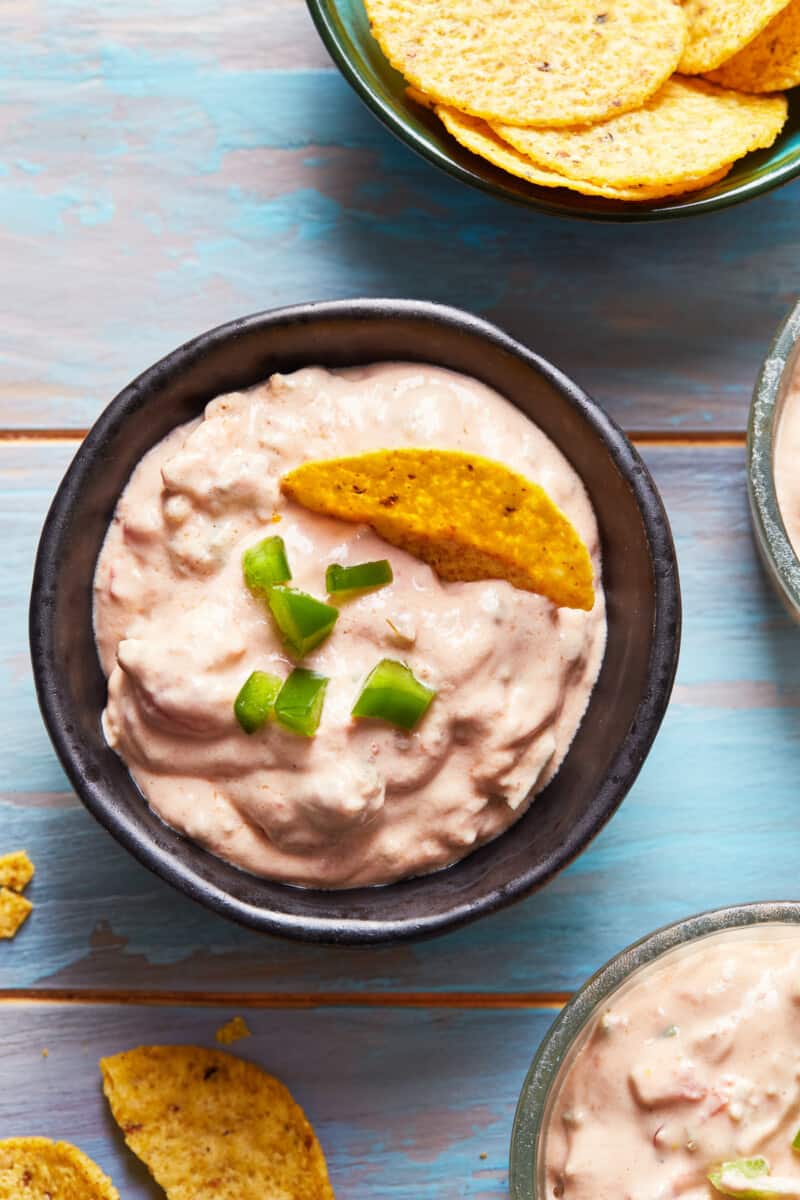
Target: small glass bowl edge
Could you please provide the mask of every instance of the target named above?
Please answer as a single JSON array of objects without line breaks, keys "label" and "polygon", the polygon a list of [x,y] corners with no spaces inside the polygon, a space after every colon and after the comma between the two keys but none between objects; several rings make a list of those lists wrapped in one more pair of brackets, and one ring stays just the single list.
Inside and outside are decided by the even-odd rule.
[{"label": "small glass bowl edge", "polygon": [[629,945],[591,976],[564,1007],[544,1037],[525,1077],[513,1122],[509,1162],[509,1189],[511,1200],[546,1200],[539,1187],[539,1147],[545,1131],[550,1095],[563,1061],[601,1004],[635,972],[675,948],[726,930],[771,923],[800,924],[800,901],[774,901],[731,906],[698,914],[663,927]]},{"label": "small glass bowl edge", "polygon": [[800,622],[800,562],[792,546],[780,512],[774,478],[774,453],[776,433],[784,401],[789,389],[800,350],[800,302],[797,302],[780,327],[762,367],[755,386],[749,416],[747,436],[747,486],[756,543],[767,573],[782,602],[794,620]]}]

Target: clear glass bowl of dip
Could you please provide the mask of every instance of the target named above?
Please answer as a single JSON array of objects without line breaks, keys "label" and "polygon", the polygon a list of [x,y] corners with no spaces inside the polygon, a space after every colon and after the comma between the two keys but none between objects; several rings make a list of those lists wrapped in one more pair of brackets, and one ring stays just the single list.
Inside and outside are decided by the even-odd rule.
[{"label": "clear glass bowl of dip", "polygon": [[552,1200],[545,1187],[544,1162],[548,1123],[560,1086],[598,1011],[612,995],[629,986],[645,969],[665,955],[686,945],[719,933],[738,929],[754,931],[759,926],[800,925],[800,902],[762,902],[715,910],[697,915],[662,928],[621,951],[585,983],[562,1010],[543,1040],[525,1078],[515,1116],[510,1147],[509,1186],[511,1200]]},{"label": "clear glass bowl of dip", "polygon": [[800,347],[800,301],[785,319],[764,362],[755,388],[749,416],[747,440],[747,475],[750,506],[756,542],[767,573],[779,596],[792,617],[800,622],[800,562],[791,544],[777,498],[774,467],[776,438],[785,400],[798,362]]}]

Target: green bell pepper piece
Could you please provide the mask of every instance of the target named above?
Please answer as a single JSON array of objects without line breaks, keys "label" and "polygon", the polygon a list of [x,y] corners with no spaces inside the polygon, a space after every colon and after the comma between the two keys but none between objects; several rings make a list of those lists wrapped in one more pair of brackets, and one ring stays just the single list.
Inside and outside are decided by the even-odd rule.
[{"label": "green bell pepper piece", "polygon": [[264,539],[244,552],[242,560],[244,578],[247,587],[255,596],[266,597],[271,587],[287,582],[292,576],[286,555],[284,540],[280,536],[274,535]]},{"label": "green bell pepper piece", "polygon": [[407,730],[413,729],[426,712],[436,694],[434,690],[423,685],[405,664],[384,658],[370,673],[352,711],[354,717],[379,719]]},{"label": "green bell pepper piece", "polygon": [[286,729],[303,736],[312,737],[319,726],[328,680],[325,676],[304,668],[295,668],[284,683],[275,702],[275,717]]},{"label": "green bell pepper piece", "polygon": [[329,565],[326,571],[326,588],[329,594],[342,595],[379,588],[390,584],[393,580],[393,573],[389,560],[383,560],[368,562],[346,567],[336,564]]},{"label": "green bell pepper piece", "polygon": [[271,587],[266,598],[276,624],[286,645],[298,658],[302,658],[323,641],[331,632],[339,615],[339,610],[305,593],[282,586]]},{"label": "green bell pepper piece", "polygon": [[246,734],[251,734],[263,727],[273,714],[276,699],[281,689],[283,681],[277,676],[260,671],[254,671],[248,678],[240,690],[234,703],[234,710],[237,721]]}]

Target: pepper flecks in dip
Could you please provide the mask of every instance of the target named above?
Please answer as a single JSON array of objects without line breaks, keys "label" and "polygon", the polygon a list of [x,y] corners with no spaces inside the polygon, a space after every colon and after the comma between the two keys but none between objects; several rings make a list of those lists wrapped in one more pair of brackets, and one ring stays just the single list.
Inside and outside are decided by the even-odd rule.
[{"label": "pepper flecks in dip", "polygon": [[602,1006],[564,1070],[552,1103],[544,1143],[545,1196],[566,1200],[710,1200],[725,1195],[800,1195],[800,1154],[791,1146],[800,1126],[800,928],[775,924],[724,932],[674,950],[638,973]]},{"label": "pepper flecks in dip", "polygon": [[[125,760],[150,804],[163,819],[229,861],[269,878],[327,888],[389,881],[442,868],[503,831],[524,813],[530,790],[540,791],[558,769],[581,720],[602,661],[606,628],[596,521],[581,481],[549,439],[502,397],[470,378],[428,365],[384,364],[334,372],[312,367],[209,403],[203,419],[175,431],[144,456],[120,500],[96,569],[94,631],[110,690],[103,723],[108,742]],[[573,524],[592,555],[596,595],[592,611],[571,610],[500,580],[444,583],[425,562],[382,540],[368,526],[347,524],[303,509],[281,494],[280,477],[309,459],[419,446],[478,454],[502,463],[542,486]],[[339,618],[300,660],[285,639],[293,613],[272,613],[252,574],[275,568],[276,542],[249,557],[251,589],[244,576],[243,554],[279,535],[292,579],[271,589],[272,601],[301,592],[327,604],[326,570],[389,562],[384,584],[336,600]],[[410,731],[351,714],[372,672],[385,661],[408,667],[403,687],[418,694],[418,720]],[[273,690],[299,666],[327,680],[318,720],[295,730],[281,723],[282,702]],[[254,671],[274,678],[266,699],[257,694],[261,676],[240,696]]]}]

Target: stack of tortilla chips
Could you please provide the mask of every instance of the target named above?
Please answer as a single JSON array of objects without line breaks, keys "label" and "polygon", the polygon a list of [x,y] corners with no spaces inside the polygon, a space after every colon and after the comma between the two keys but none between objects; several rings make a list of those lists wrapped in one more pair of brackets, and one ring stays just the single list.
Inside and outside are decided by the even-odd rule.
[{"label": "stack of tortilla chips", "polygon": [[366,0],[372,31],[391,63],[406,76],[411,98],[432,108],[460,144],[510,173],[542,187],[564,187],[586,194],[626,201],[647,201],[702,189],[724,178],[738,158],[773,143],[787,119],[787,101],[781,90],[800,83],[800,0],[610,0]]}]

